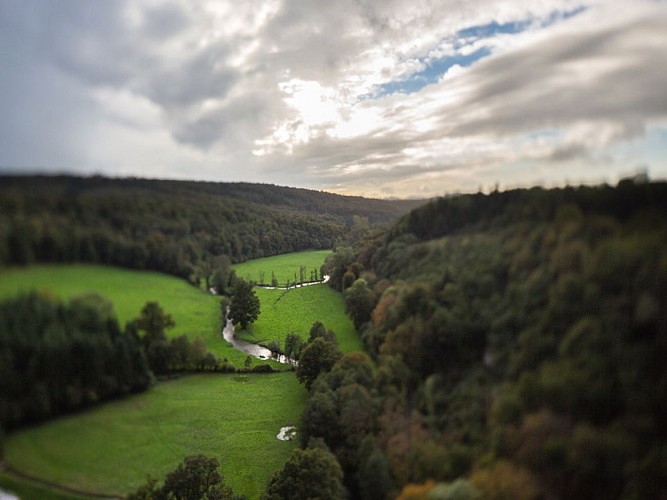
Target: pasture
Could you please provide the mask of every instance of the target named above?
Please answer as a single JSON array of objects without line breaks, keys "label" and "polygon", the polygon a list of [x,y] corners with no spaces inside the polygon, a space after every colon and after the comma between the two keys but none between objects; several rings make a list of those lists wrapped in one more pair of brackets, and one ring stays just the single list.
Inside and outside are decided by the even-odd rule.
[{"label": "pasture", "polygon": [[33,290],[47,293],[64,300],[83,293],[96,292],[108,298],[113,304],[121,326],[138,316],[143,305],[149,301],[157,301],[163,309],[173,316],[176,326],[166,332],[169,337],[186,334],[191,339],[201,337],[209,351],[221,358],[226,358],[240,367],[246,356],[229,346],[221,337],[222,321],[219,304],[220,298],[198,289],[178,278],[158,273],[84,264],[62,265],[37,265],[24,268],[11,268],[0,272],[0,299]]},{"label": "pasture", "polygon": [[22,478],[18,478],[9,473],[4,471],[0,471],[0,490],[8,491],[17,496],[22,500],[80,500],[88,497],[73,494],[54,490],[35,481]]},{"label": "pasture", "polygon": [[280,287],[284,287],[287,282],[293,283],[296,277],[299,282],[300,274],[300,266],[305,267],[305,281],[311,281],[311,273],[316,269],[319,278],[320,269],[325,259],[332,252],[329,250],[312,250],[279,255],[265,258],[257,259],[234,265],[232,267],[236,272],[237,276],[247,281],[253,281],[258,283],[271,284],[272,273],[274,273]]},{"label": "pasture", "polygon": [[146,481],[147,474],[161,479],[188,455],[200,453],[218,458],[226,482],[237,492],[254,499],[260,496],[273,472],[281,468],[297,443],[278,440],[276,436],[283,425],[297,423],[307,394],[291,372],[265,375],[193,375],[159,384],[145,393],[105,404],[81,413],[60,418],[10,435],[5,444],[5,460],[18,470],[51,481],[88,491],[124,495]]},{"label": "pasture", "polygon": [[287,290],[271,290],[255,288],[256,293],[260,300],[261,306],[261,313],[257,321],[251,325],[248,332],[237,332],[237,336],[248,341],[265,344],[275,341],[283,345],[286,335],[291,332],[297,332],[305,341],[314,322],[319,321],[323,323],[326,328],[335,332],[343,352],[364,351],[363,344],[350,318],[346,315],[343,296],[325,284],[321,284]]},{"label": "pasture", "polygon": [[[276,436],[282,426],[297,423],[306,398],[306,391],[291,373],[237,375],[192,375],[159,384],[145,393],[98,406],[84,412],[59,418],[9,435],[5,443],[5,460],[16,469],[44,480],[93,492],[124,495],[143,483],[148,475],[161,479],[188,455],[200,453],[218,458],[226,481],[236,492],[254,499],[260,496],[273,472],[280,469],[296,443],[279,441]],[[201,337],[210,351],[241,367],[246,356],[230,346],[220,336],[222,324],[219,299],[177,278],[157,273],[80,264],[74,265],[45,265],[7,269],[0,272],[0,298],[35,289],[66,300],[81,293],[96,292],[112,300],[121,325],[137,316],[146,301],[156,301],[175,319],[176,327],[166,333],[170,336],[185,334],[192,338]],[[359,337],[344,310],[343,297],[325,284],[288,290],[254,289],[261,300],[261,315],[249,332],[239,332],[239,338],[266,344],[276,340],[282,345],[288,332],[298,332],[305,340],[313,323],[317,320],[336,332],[342,351],[347,352],[364,349]],[[300,265],[319,267],[329,252],[301,252],[275,259],[288,274]],[[12,484],[30,497],[30,485],[3,474],[0,483],[11,489]],[[53,498],[64,498],[68,496],[53,493]],[[272,266],[277,275],[280,266]]]}]

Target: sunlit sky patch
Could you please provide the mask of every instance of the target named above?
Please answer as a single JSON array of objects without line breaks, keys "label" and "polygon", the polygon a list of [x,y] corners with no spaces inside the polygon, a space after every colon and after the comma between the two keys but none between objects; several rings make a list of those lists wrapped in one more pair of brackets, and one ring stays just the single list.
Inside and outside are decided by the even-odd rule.
[{"label": "sunlit sky patch", "polygon": [[611,182],[644,169],[654,178],[667,178],[667,4],[663,1],[637,0],[630,9],[625,0],[480,0],[476,2],[413,0],[312,0],[250,0],[246,2],[166,0],[59,1],[5,0],[0,5],[0,170],[7,172],[57,172],[272,183],[378,197],[421,197],[501,186],[560,185],[579,182]]}]

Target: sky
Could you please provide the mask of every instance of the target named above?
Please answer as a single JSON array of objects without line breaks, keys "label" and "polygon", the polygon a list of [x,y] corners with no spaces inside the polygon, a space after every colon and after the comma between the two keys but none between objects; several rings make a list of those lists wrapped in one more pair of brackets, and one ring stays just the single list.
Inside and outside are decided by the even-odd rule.
[{"label": "sky", "polygon": [[0,0],[0,171],[7,173],[53,173],[267,183],[379,198],[416,198],[517,187],[611,183],[645,171],[654,179],[667,179],[667,2],[663,0],[508,0],[251,0],[239,1],[171,0]]}]

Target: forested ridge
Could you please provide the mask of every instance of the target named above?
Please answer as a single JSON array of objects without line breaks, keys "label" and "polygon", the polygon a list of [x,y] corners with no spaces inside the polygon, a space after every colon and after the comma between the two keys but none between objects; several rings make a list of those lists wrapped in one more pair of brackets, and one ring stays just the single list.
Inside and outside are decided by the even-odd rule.
[{"label": "forested ridge", "polygon": [[667,246],[667,184],[623,181],[619,185],[545,190],[538,188],[441,198],[410,212],[386,233],[362,242],[355,250],[340,248],[324,264],[334,287],[344,290],[347,310],[360,331],[372,359],[347,355],[310,384],[310,397],[301,421],[301,446],[329,448],[343,469],[345,486],[353,498],[647,498],[667,498]]},{"label": "forested ridge", "polygon": [[64,176],[2,176],[0,180],[0,265],[23,265],[35,262],[93,262],[133,268],[157,270],[195,281],[210,275],[214,259],[225,256],[234,262],[308,249],[327,249],[342,241],[349,240],[369,228],[389,224],[420,202],[371,200],[300,189],[245,183],[220,183],[93,177],[87,178]]}]

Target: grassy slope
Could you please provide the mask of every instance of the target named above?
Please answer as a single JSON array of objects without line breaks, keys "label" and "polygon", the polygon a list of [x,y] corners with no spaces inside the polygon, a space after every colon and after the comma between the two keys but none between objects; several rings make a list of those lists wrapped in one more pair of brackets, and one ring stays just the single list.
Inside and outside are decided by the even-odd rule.
[{"label": "grassy slope", "polygon": [[33,481],[16,477],[9,473],[0,470],[0,489],[8,491],[17,496],[22,500],[79,500],[87,497],[75,495],[49,489]]},{"label": "grassy slope", "polygon": [[229,346],[220,336],[222,324],[218,298],[197,289],[180,279],[158,273],[139,271],[92,265],[38,265],[25,268],[12,268],[0,272],[0,297],[8,297],[20,292],[35,290],[45,291],[64,299],[94,290],[112,301],[121,325],[138,316],[143,305],[149,301],[157,301],[166,312],[172,315],[176,323],[175,328],[166,332],[170,336],[186,334],[191,338],[201,337],[210,351],[222,358],[227,358],[239,367],[246,356]]},{"label": "grassy slope", "polygon": [[296,443],[278,441],[276,436],[281,426],[297,421],[307,393],[290,373],[266,375],[195,375],[160,384],[146,393],[104,405],[83,413],[58,419],[37,427],[13,434],[6,440],[5,459],[15,467],[45,479],[93,491],[122,494],[132,490],[145,481],[147,474],[161,478],[187,455],[201,453],[218,458],[222,465],[223,475],[236,492],[258,499],[272,473],[286,461]]},{"label": "grassy slope", "polygon": [[[249,341],[267,344],[272,341],[283,342],[288,333],[297,331],[305,340],[313,323],[320,320],[327,328],[336,332],[342,351],[347,352],[363,350],[363,345],[352,323],[346,314],[342,295],[325,285],[316,285],[286,291],[280,290],[254,289],[261,301],[261,311],[259,319],[251,326],[249,332],[238,332],[239,337]],[[270,281],[273,271],[282,287],[288,280],[293,281],[295,272],[299,276],[299,266],[306,266],[306,278],[310,278],[310,270],[319,269],[325,259],[331,252],[318,250],[293,253],[251,261],[233,266],[238,276],[247,279],[259,280],[259,271],[265,271],[265,281]]]},{"label": "grassy slope", "polygon": [[345,313],[343,296],[324,284],[293,289],[286,292],[282,290],[275,290],[255,289],[261,303],[261,312],[259,318],[250,328],[249,334],[241,333],[240,337],[253,342],[269,343],[271,341],[278,341],[282,344],[287,334],[291,332],[297,332],[306,340],[314,322],[321,321],[327,329],[333,330],[336,334],[341,348],[344,352],[359,351],[364,351],[362,342],[351,321]]},{"label": "grassy slope", "polygon": [[306,270],[306,280],[310,280],[311,271],[316,268],[319,276],[320,268],[326,257],[332,252],[329,250],[315,250],[309,251],[299,252],[252,260],[241,264],[237,264],[233,266],[237,276],[246,280],[259,282],[260,272],[264,272],[264,280],[267,284],[271,282],[272,271],[278,280],[280,286],[284,286],[287,281],[293,282],[295,273],[298,280],[300,266],[305,266]]},{"label": "grassy slope", "polygon": [[[189,377],[158,386],[145,394],[109,404],[75,416],[60,419],[9,437],[6,456],[14,466],[36,476],[89,489],[124,493],[143,481],[148,473],[160,477],[189,453],[211,453],[223,462],[223,471],[235,490],[254,498],[260,494],[271,472],[281,466],[289,454],[292,445],[275,441],[274,428],[298,419],[305,396],[292,374],[251,376],[242,384],[233,376]],[[66,298],[89,291],[98,291],[113,301],[121,323],[137,316],[142,304],[156,299],[175,319],[177,326],[169,335],[202,336],[210,350],[239,364],[246,356],[228,347],[219,335],[221,323],[217,298],[193,288],[181,280],[160,274],[86,265],[37,266],[0,272],[0,298],[31,289],[46,290],[57,296]],[[324,284],[288,291],[256,290],[262,301],[262,316],[252,328],[252,341],[283,341],[287,332],[296,331],[306,337],[313,322],[320,321],[336,332],[343,351],[362,350],[362,345],[344,309],[342,296]],[[281,255],[283,265],[290,260]],[[322,259],[328,252],[319,252]]]}]

